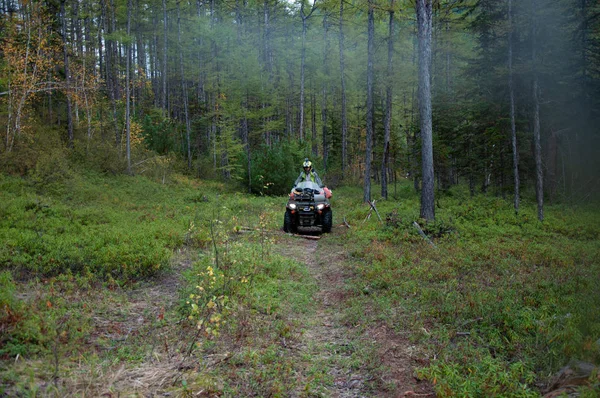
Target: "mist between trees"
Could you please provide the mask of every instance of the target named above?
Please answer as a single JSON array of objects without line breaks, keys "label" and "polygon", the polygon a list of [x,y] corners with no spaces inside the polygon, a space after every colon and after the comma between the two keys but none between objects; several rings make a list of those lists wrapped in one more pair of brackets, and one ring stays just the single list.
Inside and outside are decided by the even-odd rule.
[{"label": "mist between trees", "polygon": [[[53,171],[64,157],[110,171],[165,176],[165,169],[180,167],[199,177],[223,178],[256,193],[279,194],[288,190],[304,157],[309,157],[330,185],[365,182],[365,201],[372,197],[371,180],[381,184],[383,197],[388,197],[388,185],[400,178],[413,178],[415,188],[443,191],[460,182],[468,183],[472,194],[484,191],[513,198],[518,212],[520,196],[537,197],[538,217],[543,220],[543,200],[587,201],[600,190],[598,154],[600,115],[600,5],[593,1],[488,0],[284,1],[274,0],[188,1],[160,0],[52,0],[40,2],[1,0],[0,121],[4,131],[0,151],[0,166],[9,172],[25,174],[40,168],[40,158]],[[421,162],[422,144],[430,133],[434,157]],[[432,196],[421,199],[433,204]],[[429,103],[429,111],[418,108]]]}]

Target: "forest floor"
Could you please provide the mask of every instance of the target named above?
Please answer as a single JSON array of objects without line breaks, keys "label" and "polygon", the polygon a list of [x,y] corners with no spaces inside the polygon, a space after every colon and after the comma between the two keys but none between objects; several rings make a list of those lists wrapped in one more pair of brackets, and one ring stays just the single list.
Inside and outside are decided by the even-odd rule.
[{"label": "forest floor", "polygon": [[[184,272],[195,261],[196,253],[183,249],[175,255],[172,271],[154,280],[143,282],[133,289],[116,289],[104,295],[91,292],[84,301],[90,305],[92,323],[78,361],[73,361],[73,353],[56,351],[54,364],[17,359],[14,364],[15,374],[31,373],[28,390],[35,390],[42,395],[81,396],[232,396],[223,385],[235,385],[236,396],[264,396],[259,379],[249,380],[245,375],[253,364],[234,362],[233,358],[245,349],[243,340],[225,336],[211,348],[203,351],[201,357],[188,354],[195,343],[194,329],[186,328],[177,312]],[[352,261],[342,245],[345,226],[335,226],[331,234],[319,234],[305,231],[304,236],[271,231],[275,239],[274,252],[305,265],[317,288],[310,311],[306,313],[289,313],[285,322],[290,325],[298,325],[288,339],[280,338],[277,355],[288,355],[284,362],[293,368],[293,377],[301,381],[284,384],[290,391],[281,391],[275,396],[370,397],[403,397],[434,396],[433,386],[415,377],[415,368],[422,364],[419,360],[421,349],[409,340],[410,335],[391,331],[386,326],[377,324],[357,326],[345,320],[346,304],[353,294],[348,284],[354,277]],[[266,337],[257,336],[261,332],[253,329],[253,341],[264,340],[256,346],[265,345]],[[199,382],[199,374],[207,375]]]},{"label": "forest floor", "polygon": [[[321,354],[329,357],[327,362],[331,365],[328,371],[334,378],[334,383],[328,389],[325,395],[331,397],[401,397],[434,396],[433,388],[429,383],[416,379],[414,370],[419,364],[418,354],[421,349],[410,342],[408,335],[395,333],[383,325],[370,325],[360,333],[343,319],[347,301],[352,295],[348,282],[355,276],[351,268],[355,267],[341,243],[346,227],[342,225],[333,228],[331,235],[323,234],[319,240],[306,238],[301,235],[294,235],[282,240],[282,244],[276,246],[281,254],[294,258],[302,262],[308,267],[318,286],[318,292],[315,297],[315,309],[305,320],[306,330],[299,346],[299,356],[309,353],[313,358]],[[353,351],[360,349],[370,351],[365,357],[373,363],[355,363],[344,361],[344,357],[352,355]],[[332,351],[329,347],[336,347]]]},{"label": "forest floor", "polygon": [[551,207],[545,224],[537,222],[533,203],[517,218],[509,205],[497,197],[468,198],[468,190],[444,197],[439,222],[429,226],[428,235],[437,240],[437,250],[426,244],[414,230],[414,211],[419,205],[410,185],[404,184],[402,201],[381,202],[379,212],[386,215],[386,222],[370,218],[358,188],[340,188],[335,208],[338,222],[330,234],[308,231],[294,236],[280,230],[282,198],[229,195],[199,196],[197,185],[157,185],[145,180],[97,178],[68,201],[26,190],[21,179],[5,180],[7,206],[0,224],[0,235],[12,239],[8,250],[0,251],[6,268],[0,271],[0,396],[116,397],[121,396],[288,397],[391,397],[434,396],[434,388],[441,395],[494,395],[498,390],[510,395],[536,395],[562,386],[553,381],[573,358],[595,372],[580,389],[597,396],[598,292],[598,208]]}]

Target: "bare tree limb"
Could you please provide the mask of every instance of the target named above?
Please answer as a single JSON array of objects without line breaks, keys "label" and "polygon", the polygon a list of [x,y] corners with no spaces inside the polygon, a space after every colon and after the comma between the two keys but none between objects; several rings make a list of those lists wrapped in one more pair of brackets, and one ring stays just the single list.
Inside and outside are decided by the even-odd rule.
[{"label": "bare tree limb", "polygon": [[343,221],[345,226],[348,228],[352,228],[351,227],[347,221],[346,222],[346,217],[344,217]]},{"label": "bare tree limb", "polygon": [[417,230],[419,233],[432,247],[437,248],[436,246],[431,240],[423,231],[417,222],[413,221],[413,225]]},{"label": "bare tree limb", "polygon": [[368,202],[370,206],[376,213],[378,217],[380,222],[384,222],[383,221],[375,206],[375,202],[377,201],[373,200],[375,201],[368,201]]}]

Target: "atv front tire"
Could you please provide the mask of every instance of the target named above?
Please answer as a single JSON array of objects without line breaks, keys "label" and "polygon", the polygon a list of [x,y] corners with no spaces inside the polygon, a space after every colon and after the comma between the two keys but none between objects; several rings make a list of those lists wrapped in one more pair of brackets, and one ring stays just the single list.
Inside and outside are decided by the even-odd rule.
[{"label": "atv front tire", "polygon": [[327,233],[331,232],[332,226],[332,212],[333,211],[329,210],[325,212],[323,216],[323,232]]},{"label": "atv front tire", "polygon": [[291,213],[289,210],[285,212],[284,219],[284,224],[283,228],[284,232],[289,233],[295,233],[297,230],[297,228],[293,221],[293,218]]}]

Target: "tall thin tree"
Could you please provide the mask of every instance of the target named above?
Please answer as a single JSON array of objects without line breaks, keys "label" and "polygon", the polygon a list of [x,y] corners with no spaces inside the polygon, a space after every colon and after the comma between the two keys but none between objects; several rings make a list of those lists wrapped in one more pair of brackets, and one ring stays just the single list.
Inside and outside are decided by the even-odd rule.
[{"label": "tall thin tree", "polygon": [[431,85],[431,68],[432,52],[431,48],[432,34],[432,0],[417,0],[415,4],[417,17],[419,45],[419,108],[420,112],[422,169],[421,209],[420,216],[428,221],[433,221],[435,217],[434,184],[433,147],[432,137],[433,133],[432,120]]},{"label": "tall thin tree", "polygon": [[388,199],[388,173],[390,154],[390,140],[391,132],[392,110],[393,61],[394,41],[394,0],[390,0],[389,18],[388,27],[388,56],[387,71],[386,94],[386,110],[384,122],[384,137],[383,154],[381,174],[381,193],[383,198]]},{"label": "tall thin tree", "polygon": [[178,37],[179,57],[181,80],[183,102],[184,108],[184,112],[186,131],[187,160],[188,165],[188,169],[192,170],[191,142],[190,135],[191,137],[191,130],[188,106],[188,100],[187,85],[184,72],[184,68],[183,47],[181,41],[181,24],[180,7],[180,3],[178,0],[177,5],[177,17]]},{"label": "tall thin tree", "polygon": [[519,163],[517,141],[516,131],[515,110],[513,64],[513,32],[512,9],[512,0],[508,0],[508,22],[509,26],[508,33],[508,61],[509,83],[510,109],[511,140],[513,164],[514,186],[514,205],[515,213],[519,213],[519,207],[520,197],[519,191],[520,187],[519,174]]},{"label": "tall thin tree", "polygon": [[328,32],[329,31],[330,23],[326,15],[323,20],[323,40],[324,44],[323,51],[323,61],[325,78],[324,79],[322,89],[321,112],[322,145],[323,170],[327,170],[329,148],[328,135],[328,97],[327,95],[329,87],[329,79],[330,71],[328,58],[330,50],[330,44]]},{"label": "tall thin tree", "polygon": [[60,7],[62,27],[62,38],[65,76],[66,86],[67,116],[68,138],[68,144],[71,149],[74,145],[74,136],[72,114],[71,91],[71,77],[69,63],[68,44],[67,35],[66,12],[65,6],[66,0],[62,0]]},{"label": "tall thin tree", "polygon": [[301,59],[300,103],[299,116],[299,139],[304,140],[304,124],[305,86],[305,74],[306,52],[306,44],[307,22],[315,10],[316,8],[316,0],[313,0],[310,11],[309,10],[308,15],[305,11],[305,1],[301,1],[300,14],[302,21],[302,36]]},{"label": "tall thin tree", "polygon": [[346,90],[344,50],[344,32],[343,28],[344,14],[344,0],[340,0],[339,25],[339,49],[340,69],[341,83],[340,87],[341,91],[341,127],[342,131],[341,134],[342,158],[341,163],[342,177],[344,177],[347,163],[347,136],[348,126],[347,117]]},{"label": "tall thin tree", "polygon": [[367,94],[366,137],[365,172],[364,178],[363,197],[364,202],[370,202],[371,198],[371,174],[372,152],[374,129],[374,111],[373,88],[374,73],[373,69],[374,57],[374,7],[373,0],[368,0],[368,20],[367,67]]},{"label": "tall thin tree", "polygon": [[532,0],[531,7],[532,16],[531,31],[532,55],[532,68],[533,80],[532,84],[533,118],[533,134],[534,154],[536,177],[536,191],[537,211],[538,219],[542,222],[544,218],[543,199],[543,176],[541,148],[540,129],[540,114],[539,91],[539,79],[537,69],[537,8],[537,0]]},{"label": "tall thin tree", "polygon": [[130,37],[131,31],[131,16],[132,0],[127,0],[127,31],[126,60],[126,148],[127,170],[127,174],[132,174],[131,163],[131,84],[130,80],[131,72],[132,45],[132,41]]},{"label": "tall thin tree", "polygon": [[167,0],[162,0],[163,18],[163,47],[162,78],[162,85],[161,100],[162,114],[164,118],[166,112],[167,106],[167,67],[168,35],[167,6]]}]

